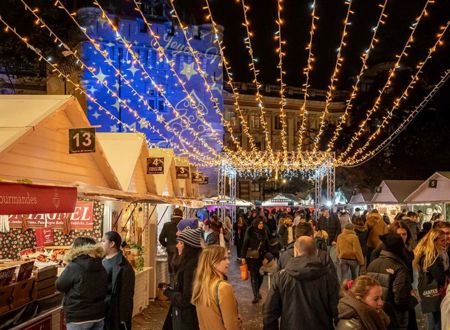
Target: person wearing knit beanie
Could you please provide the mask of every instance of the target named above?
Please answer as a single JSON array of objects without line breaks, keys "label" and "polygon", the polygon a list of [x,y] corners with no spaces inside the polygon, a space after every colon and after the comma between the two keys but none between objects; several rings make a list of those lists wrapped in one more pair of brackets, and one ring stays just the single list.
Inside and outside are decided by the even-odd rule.
[{"label": "person wearing knit beanie", "polygon": [[178,239],[178,241],[180,241],[192,247],[198,248],[202,248],[202,231],[199,229],[185,229],[179,234]]},{"label": "person wearing knit beanie", "polygon": [[177,228],[178,232],[177,233],[178,235],[183,231],[187,229],[197,229],[198,227],[198,220],[195,218],[191,218],[189,219],[183,219],[177,224]]}]

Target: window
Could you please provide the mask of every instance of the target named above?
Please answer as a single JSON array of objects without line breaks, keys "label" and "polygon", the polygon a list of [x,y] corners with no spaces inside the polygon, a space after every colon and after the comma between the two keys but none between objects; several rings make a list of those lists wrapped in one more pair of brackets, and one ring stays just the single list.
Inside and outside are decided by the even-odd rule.
[{"label": "window", "polygon": [[260,188],[259,183],[256,183],[252,182],[251,185],[251,191],[254,192],[259,192],[260,190]]},{"label": "window", "polygon": [[281,116],[277,115],[274,118],[274,129],[277,130],[281,130],[282,128],[280,117]]},{"label": "window", "polygon": [[250,122],[249,124],[250,128],[255,129],[259,129],[260,127],[260,120],[258,115],[251,115],[250,118]]}]

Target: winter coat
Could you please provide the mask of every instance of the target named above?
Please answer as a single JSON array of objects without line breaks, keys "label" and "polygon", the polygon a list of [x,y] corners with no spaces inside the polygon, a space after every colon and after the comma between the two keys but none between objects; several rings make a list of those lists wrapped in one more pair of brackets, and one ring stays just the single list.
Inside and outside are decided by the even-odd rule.
[{"label": "winter coat", "polygon": [[171,318],[172,328],[174,330],[194,330],[199,329],[197,314],[195,306],[191,304],[194,276],[195,270],[198,263],[198,256],[194,258],[191,258],[181,265],[176,274],[176,282],[173,289],[169,288],[164,291],[164,294],[169,298],[171,305],[167,317]]},{"label": "winter coat", "polygon": [[[232,287],[227,281],[220,281],[218,289],[217,296],[213,305],[211,306],[196,305],[197,316],[199,321],[200,329],[213,330],[238,330],[242,329],[242,325],[240,319],[239,320],[238,305]],[[214,295],[216,295],[216,289],[214,289]],[[217,297],[220,308],[217,305]]]},{"label": "winter coat", "polygon": [[275,259],[272,259],[271,261],[266,264],[261,266],[260,269],[260,274],[263,275],[266,273],[272,274],[278,271],[278,267],[277,263]]},{"label": "winter coat", "polygon": [[63,307],[67,323],[99,320],[105,318],[106,310],[105,297],[107,293],[107,274],[102,265],[102,259],[104,252],[102,246],[92,245],[84,245],[70,250],[65,256],[65,260],[69,263],[57,280],[56,283],[56,289],[64,294]]},{"label": "winter coat", "polygon": [[166,222],[163,226],[163,227],[159,236],[159,241],[163,247],[172,246],[176,246],[177,242],[177,238],[176,234],[178,230],[176,225],[180,222],[181,218],[182,217],[175,216],[173,217],[172,217],[170,222]]},{"label": "winter coat", "polygon": [[411,236],[411,244],[414,248],[417,244],[418,228],[418,222],[415,221],[408,217],[403,217],[401,220],[408,228],[410,232]]},{"label": "winter coat", "polygon": [[[282,247],[285,247],[290,243],[294,241],[295,241],[295,228],[292,224],[292,226],[288,226],[284,224],[281,224],[278,231],[278,234]],[[289,230],[291,230],[292,236],[292,241],[289,242]]]},{"label": "winter coat", "polygon": [[386,225],[382,218],[380,214],[376,213],[368,213],[366,223],[369,232],[368,236],[367,245],[368,247],[373,249],[377,247],[381,242],[379,236],[385,233],[386,229]]},{"label": "winter coat", "polygon": [[367,245],[368,235],[368,231],[366,226],[354,225],[354,230],[359,240],[362,251],[364,256],[366,256],[367,252]]},{"label": "winter coat", "polygon": [[390,318],[391,322],[388,329],[406,329],[408,322],[408,310],[412,310],[417,303],[416,299],[411,296],[412,282],[409,271],[404,259],[393,253],[382,249],[379,258],[371,262],[367,269],[367,274],[377,279],[380,283],[382,287],[384,304],[383,309]]},{"label": "winter coat", "polygon": [[450,329],[450,284],[447,288],[446,295],[441,304],[441,328],[444,329]]},{"label": "winter coat", "polygon": [[389,318],[383,311],[379,311],[359,300],[355,298],[350,293],[344,295],[340,300],[338,305],[339,319],[336,330],[382,330],[387,329],[387,325],[389,324]]},{"label": "winter coat", "polygon": [[[412,282],[414,280],[413,275],[413,265],[412,265],[414,258],[414,253],[406,248],[403,251],[404,255],[403,259],[405,263],[408,268],[411,278]],[[385,249],[384,243],[382,243],[374,249],[371,254],[369,264],[380,256],[381,252],[381,251]]]},{"label": "winter coat", "polygon": [[117,263],[112,267],[111,282],[111,292],[108,292],[106,299],[107,303],[107,319],[105,323],[105,329],[112,330],[122,329],[121,324],[131,324],[133,310],[135,279],[135,272],[128,260],[123,255],[121,250],[118,255]]},{"label": "winter coat", "polygon": [[336,248],[336,252],[339,259],[356,260],[360,266],[364,265],[364,259],[361,247],[357,236],[354,230],[344,229],[342,233],[338,236],[337,241]]},{"label": "winter coat", "polygon": [[219,244],[219,241],[218,241],[216,236],[214,232],[211,232],[207,234],[205,240],[204,240],[206,245],[208,246],[212,245]]},{"label": "winter coat", "polygon": [[270,248],[267,230],[265,228],[261,230],[258,229],[253,226],[247,228],[244,239],[242,250],[242,257],[247,259],[247,252],[249,249],[254,250],[259,249],[260,260],[262,257]]},{"label": "winter coat", "polygon": [[337,240],[337,236],[341,233],[341,225],[339,220],[336,215],[330,213],[330,217],[328,219],[322,216],[319,218],[317,226],[319,230],[323,230],[327,232],[328,234],[328,245],[331,245],[332,242]]},{"label": "winter coat", "polygon": [[284,330],[293,329],[299,330],[306,329],[310,330],[312,326],[316,329],[333,329],[333,319],[337,317],[337,308],[339,289],[339,284],[336,277],[332,272],[329,267],[323,264],[317,256],[299,256],[291,259],[284,269],[272,276],[271,286],[266,300],[264,305],[263,316],[264,329],[282,329]]}]

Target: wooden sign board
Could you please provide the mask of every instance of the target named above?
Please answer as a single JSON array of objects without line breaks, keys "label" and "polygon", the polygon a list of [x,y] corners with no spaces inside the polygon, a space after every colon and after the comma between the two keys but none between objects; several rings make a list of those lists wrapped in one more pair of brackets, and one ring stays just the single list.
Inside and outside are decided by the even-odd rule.
[{"label": "wooden sign board", "polygon": [[199,183],[199,184],[203,183],[204,179],[203,177],[203,173],[201,172],[196,172],[192,173],[192,183]]},{"label": "wooden sign board", "polygon": [[90,153],[95,152],[95,128],[76,128],[72,129],[69,129],[69,154],[78,153]]},{"label": "wooden sign board", "polygon": [[176,171],[176,178],[179,179],[189,179],[190,177],[190,175],[189,166],[177,166],[175,167]]},{"label": "wooden sign board", "polygon": [[164,157],[150,157],[148,158],[147,159],[147,174],[164,174]]}]

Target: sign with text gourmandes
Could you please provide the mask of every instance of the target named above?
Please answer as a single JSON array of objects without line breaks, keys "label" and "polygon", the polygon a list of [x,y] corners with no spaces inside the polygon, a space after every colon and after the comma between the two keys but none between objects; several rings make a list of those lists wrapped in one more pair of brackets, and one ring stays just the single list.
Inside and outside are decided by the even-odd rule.
[{"label": "sign with text gourmandes", "polygon": [[176,178],[179,179],[189,179],[190,177],[190,175],[189,166],[177,166],[175,167],[176,171]]},{"label": "sign with text gourmandes", "polygon": [[0,182],[0,215],[27,214],[50,213],[56,213],[73,212],[75,207],[77,195],[77,189],[74,187],[62,187],[14,183]]},{"label": "sign with text gourmandes", "polygon": [[69,129],[69,153],[88,153],[95,152],[95,128],[76,128],[72,129]]},{"label": "sign with text gourmandes", "polygon": [[148,158],[147,159],[147,174],[164,174],[164,157],[150,157]]},{"label": "sign with text gourmandes", "polygon": [[[71,229],[75,229],[92,230],[94,221],[93,202],[85,201],[77,201],[74,212],[70,213],[35,214],[29,214],[23,215],[28,224],[29,227],[35,229],[49,227],[55,229],[63,229],[65,220],[69,217]],[[22,228],[22,215],[9,215],[9,223],[11,228]]]}]

